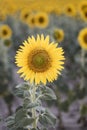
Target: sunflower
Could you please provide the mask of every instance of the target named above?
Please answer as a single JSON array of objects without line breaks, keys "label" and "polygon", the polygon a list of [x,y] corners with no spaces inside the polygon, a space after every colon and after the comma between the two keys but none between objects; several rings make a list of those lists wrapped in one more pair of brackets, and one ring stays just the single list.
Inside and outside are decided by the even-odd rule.
[{"label": "sunflower", "polygon": [[87,50],[87,28],[82,29],[79,33],[78,37],[78,41],[80,45],[83,49]]},{"label": "sunflower", "polygon": [[35,14],[30,14],[28,20],[27,19],[27,24],[31,27],[35,27]]},{"label": "sunflower", "polygon": [[47,26],[49,22],[48,16],[47,13],[43,12],[38,12],[36,15],[36,19],[35,17],[36,21],[36,26],[42,28],[48,27]]},{"label": "sunflower", "polygon": [[85,10],[86,8],[87,10],[87,1],[84,1],[84,0],[80,2],[79,6],[79,10],[80,12]]},{"label": "sunflower", "polygon": [[82,11],[81,10],[80,16],[81,14],[81,18],[85,21],[87,21],[87,9],[86,9]]},{"label": "sunflower", "polygon": [[64,13],[69,16],[75,16],[76,15],[76,11],[74,5],[72,4],[67,4],[64,10]]},{"label": "sunflower", "polygon": [[27,21],[29,17],[29,10],[27,9],[23,9],[20,14],[20,20],[24,22],[28,22]]},{"label": "sunflower", "polygon": [[62,48],[57,48],[58,44],[56,42],[55,45],[52,41],[52,43],[49,43],[49,37],[48,35],[45,39],[43,35],[40,36],[38,34],[36,40],[35,39],[32,35],[32,37],[29,37],[27,41],[24,41],[23,45],[21,45],[19,50],[17,52],[16,57],[15,55],[16,62],[15,62],[20,69],[19,69],[18,73],[21,73],[21,77],[24,77],[24,80],[28,81],[29,79],[30,83],[32,83],[39,84],[40,82],[44,84],[46,84],[47,81],[50,82],[57,79],[57,77],[60,73],[60,72],[63,68],[63,66],[61,66],[65,63],[61,60],[63,60],[65,59],[63,55],[63,53],[64,53]]},{"label": "sunflower", "polygon": [[61,29],[55,29],[54,32],[53,37],[54,35],[55,40],[57,40],[59,42],[63,41],[64,37],[64,31]]},{"label": "sunflower", "polygon": [[12,36],[12,32],[11,28],[7,25],[2,25],[0,28],[0,38],[4,39],[8,39]]}]

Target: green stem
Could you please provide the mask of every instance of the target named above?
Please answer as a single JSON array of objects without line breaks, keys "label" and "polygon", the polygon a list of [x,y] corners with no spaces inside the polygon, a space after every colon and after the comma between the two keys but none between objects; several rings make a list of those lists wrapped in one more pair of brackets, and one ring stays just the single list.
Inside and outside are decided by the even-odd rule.
[{"label": "green stem", "polygon": [[[36,128],[37,127],[36,118],[36,112],[35,108],[32,108],[32,116],[35,120],[33,123],[33,128]],[[33,85],[32,94],[32,102],[35,102],[36,98],[35,94],[36,90],[36,86]]]},{"label": "green stem", "polygon": [[61,128],[65,128],[64,127],[62,119],[62,116],[60,106],[60,93],[56,85],[55,89],[56,87],[57,89],[54,90],[57,98],[57,102],[58,112],[58,116],[59,124],[58,128],[63,129]]},{"label": "green stem", "polygon": [[83,72],[85,65],[85,50],[82,49],[81,52],[81,68],[82,66],[81,79],[80,88],[81,90],[84,86],[84,72]]}]

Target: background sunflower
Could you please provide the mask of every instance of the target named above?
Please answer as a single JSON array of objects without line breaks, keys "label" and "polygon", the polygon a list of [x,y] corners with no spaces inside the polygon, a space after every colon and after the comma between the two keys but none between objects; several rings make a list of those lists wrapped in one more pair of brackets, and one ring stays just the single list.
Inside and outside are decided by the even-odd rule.
[{"label": "background sunflower", "polygon": [[76,14],[75,6],[72,4],[67,4],[64,9],[64,14],[68,15],[69,16],[75,16]]},{"label": "background sunflower", "polygon": [[53,37],[54,35],[55,40],[58,42],[62,42],[64,38],[64,31],[61,29],[55,29],[54,32]]},{"label": "background sunflower", "polygon": [[1,26],[0,27],[0,38],[4,39],[8,39],[12,36],[12,32],[11,28],[7,25],[3,25]]},{"label": "background sunflower", "polygon": [[82,29],[79,33],[78,37],[78,41],[80,45],[83,49],[87,50],[87,28]]},{"label": "background sunflower", "polygon": [[48,25],[49,21],[47,13],[42,12],[38,12],[36,15],[35,20],[36,18],[36,26],[40,28],[46,28]]}]

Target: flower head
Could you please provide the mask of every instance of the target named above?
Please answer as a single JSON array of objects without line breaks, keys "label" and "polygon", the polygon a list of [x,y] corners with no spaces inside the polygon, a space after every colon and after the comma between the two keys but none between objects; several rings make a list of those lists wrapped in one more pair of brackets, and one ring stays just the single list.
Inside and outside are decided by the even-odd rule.
[{"label": "flower head", "polygon": [[87,28],[82,29],[79,33],[78,37],[78,41],[80,45],[82,48],[87,50]]},{"label": "flower head", "polygon": [[81,14],[81,18],[85,21],[87,21],[87,8],[83,10],[82,10],[80,14]]},{"label": "flower head", "polygon": [[29,10],[27,9],[23,9],[21,12],[20,16],[20,20],[24,21],[22,22],[27,22],[27,21],[29,17]]},{"label": "flower head", "polygon": [[35,82],[35,84],[39,84],[40,82],[44,84],[46,84],[47,80],[49,82],[51,82],[56,79],[57,79],[57,77],[60,73],[60,72],[63,68],[63,66],[61,66],[65,63],[61,60],[63,60],[65,59],[63,55],[63,49],[61,47],[57,48],[57,43],[54,44],[53,42],[51,43],[49,43],[49,37],[48,35],[45,39],[43,35],[40,35],[42,36],[37,35],[37,39],[35,41],[35,39],[32,35],[31,39],[30,36],[27,41],[24,42],[22,46],[20,46],[20,48],[17,52],[16,56],[15,57],[17,66],[20,67],[18,73],[21,73],[21,77],[24,77],[25,80],[29,80],[31,83]]},{"label": "flower head", "polygon": [[47,13],[43,12],[40,12],[36,14],[36,19],[35,17],[36,21],[36,26],[40,28],[44,28],[47,27],[47,26],[49,22],[48,16]]},{"label": "flower head", "polygon": [[64,31],[61,29],[55,29],[54,31],[54,35],[53,33],[55,40],[57,40],[59,42],[63,41],[64,37]]},{"label": "flower head", "polygon": [[67,4],[64,10],[64,13],[69,16],[75,16],[76,15],[76,11],[74,5],[72,4]]},{"label": "flower head", "polygon": [[3,39],[9,39],[11,37],[12,33],[12,32],[11,28],[7,25],[2,25],[0,28],[0,37]]},{"label": "flower head", "polygon": [[87,10],[87,1],[84,1],[84,0],[80,2],[79,6],[79,10],[80,12],[85,10],[86,8]]}]

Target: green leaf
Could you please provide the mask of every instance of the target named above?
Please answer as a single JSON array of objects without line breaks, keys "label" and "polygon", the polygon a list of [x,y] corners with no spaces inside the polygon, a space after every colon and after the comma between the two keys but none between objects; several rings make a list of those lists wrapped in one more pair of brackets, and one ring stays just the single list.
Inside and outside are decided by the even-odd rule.
[{"label": "green leaf", "polygon": [[86,88],[84,86],[81,90],[78,86],[78,89],[77,87],[75,91],[76,93],[76,97],[79,99],[83,99],[86,95]]},{"label": "green leaf", "polygon": [[45,111],[45,113],[41,114],[39,117],[39,121],[42,125],[46,127],[49,126],[53,126],[53,128],[56,123],[56,118],[53,114],[48,112],[49,111]]},{"label": "green leaf", "polygon": [[39,106],[41,104],[38,102],[33,102],[32,104],[29,98],[27,98],[24,100],[24,104],[23,105],[25,109],[29,109]]},{"label": "green leaf", "polygon": [[37,128],[33,128],[30,130],[39,130]]},{"label": "green leaf", "polygon": [[60,103],[59,104],[60,111],[61,110],[65,112],[68,112],[69,106],[70,105],[68,100],[66,100],[64,101]]},{"label": "green leaf", "polygon": [[16,112],[15,119],[15,120],[18,124],[20,121],[21,120],[26,117],[27,117],[27,113],[25,109],[21,108]]},{"label": "green leaf", "polygon": [[81,106],[81,108],[80,112],[82,116],[86,116],[87,114],[87,105],[85,104]]},{"label": "green leaf", "polygon": [[55,115],[50,112],[47,110],[46,111],[45,115],[49,118],[52,124],[53,127],[56,123],[56,119]]},{"label": "green leaf", "polygon": [[21,98],[28,97],[30,96],[29,89],[30,89],[30,85],[29,84],[24,82],[24,83],[17,85],[14,91],[15,95]]},{"label": "green leaf", "polygon": [[57,99],[55,94],[53,90],[50,88],[46,86],[45,86],[41,88],[42,94],[42,96],[43,94],[42,99],[49,100],[56,100]]},{"label": "green leaf", "polygon": [[29,117],[29,115],[27,113],[26,109],[21,108],[16,112],[15,117],[15,123],[16,127],[24,127],[33,123],[34,119]]},{"label": "green leaf", "polygon": [[32,124],[33,123],[35,119],[33,118],[28,118],[26,117],[21,120],[20,121],[18,124],[15,124],[19,127],[25,127]]},{"label": "green leaf", "polygon": [[43,128],[43,130],[48,130],[45,128]]},{"label": "green leaf", "polygon": [[68,95],[68,99],[70,103],[71,103],[76,100],[76,95],[74,91],[70,90],[69,89]]},{"label": "green leaf", "polygon": [[14,126],[15,122],[15,116],[9,116],[5,121],[7,127],[12,128]]}]

